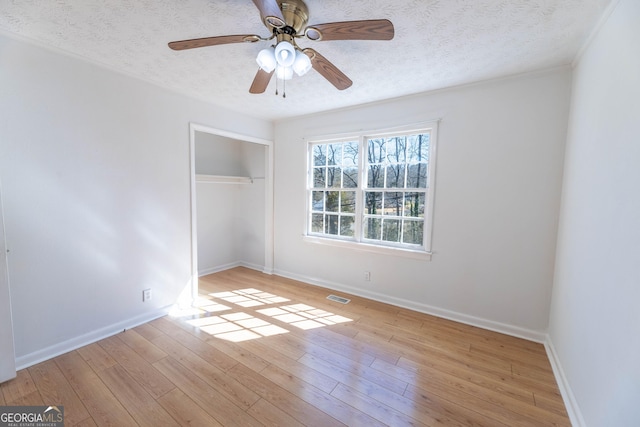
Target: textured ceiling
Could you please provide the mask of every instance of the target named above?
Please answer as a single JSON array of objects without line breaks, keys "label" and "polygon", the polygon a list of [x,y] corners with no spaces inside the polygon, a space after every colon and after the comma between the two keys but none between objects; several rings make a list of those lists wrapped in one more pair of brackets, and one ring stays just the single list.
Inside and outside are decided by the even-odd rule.
[{"label": "textured ceiling", "polygon": [[395,38],[390,41],[337,41],[315,42],[300,38],[299,47],[312,47],[336,65],[354,81],[353,87],[340,92],[315,71],[287,82],[285,99],[275,95],[275,77],[263,95],[252,95],[247,92],[257,70],[255,58],[258,51],[271,43],[265,42],[225,45],[173,52],[166,44],[171,41],[230,34],[269,35],[252,0],[0,0],[0,30],[58,49],[188,95],[265,119],[277,119],[344,107],[535,70],[564,65],[571,62],[611,0],[306,0],[310,15],[309,24],[351,20],[387,18],[395,25]]}]

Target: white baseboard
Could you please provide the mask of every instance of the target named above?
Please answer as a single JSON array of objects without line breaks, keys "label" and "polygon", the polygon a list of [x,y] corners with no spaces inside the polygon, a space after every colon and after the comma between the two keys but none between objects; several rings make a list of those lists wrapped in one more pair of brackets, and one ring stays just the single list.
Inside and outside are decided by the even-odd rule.
[{"label": "white baseboard", "polygon": [[241,266],[243,264],[240,262],[232,262],[234,263],[230,263],[217,266],[204,269],[198,269],[198,276],[200,277],[212,274],[230,269]]},{"label": "white baseboard", "polygon": [[108,326],[74,338],[56,344],[34,352],[16,358],[16,364],[17,370],[20,370],[55,357],[93,343],[126,330],[161,317],[167,314],[172,306],[167,306]]},{"label": "white baseboard", "polygon": [[572,425],[576,427],[584,427],[586,424],[571,388],[569,384],[552,341],[548,335],[544,343],[546,352],[563,399],[566,408]]},{"label": "white baseboard", "polygon": [[346,292],[354,295],[397,306],[473,326],[544,344],[547,336],[545,332],[536,331],[473,316],[436,307],[421,303],[374,292],[364,290],[333,282],[327,281],[276,269],[274,274],[333,290]]},{"label": "white baseboard", "polygon": [[231,269],[237,267],[244,267],[265,273],[266,274],[273,274],[273,270],[268,270],[263,266],[247,262],[241,261],[237,261],[235,262],[226,264],[201,270],[198,271],[198,276],[200,277]]}]

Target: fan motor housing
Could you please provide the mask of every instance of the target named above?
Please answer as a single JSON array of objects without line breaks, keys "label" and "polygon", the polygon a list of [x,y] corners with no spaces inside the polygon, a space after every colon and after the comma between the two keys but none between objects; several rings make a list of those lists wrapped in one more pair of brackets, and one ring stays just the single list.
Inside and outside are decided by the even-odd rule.
[{"label": "fan motor housing", "polygon": [[300,33],[305,28],[309,18],[308,7],[302,0],[278,0],[278,5],[279,5],[286,23],[290,27],[294,29],[296,34]]}]

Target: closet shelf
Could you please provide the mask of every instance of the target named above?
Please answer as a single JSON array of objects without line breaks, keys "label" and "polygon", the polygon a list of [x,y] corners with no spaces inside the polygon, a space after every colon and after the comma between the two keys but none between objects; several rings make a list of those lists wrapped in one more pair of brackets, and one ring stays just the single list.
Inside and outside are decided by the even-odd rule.
[{"label": "closet shelf", "polygon": [[251,184],[253,181],[253,179],[249,177],[233,176],[209,175],[201,174],[196,174],[195,178],[197,183],[207,183],[230,184]]}]

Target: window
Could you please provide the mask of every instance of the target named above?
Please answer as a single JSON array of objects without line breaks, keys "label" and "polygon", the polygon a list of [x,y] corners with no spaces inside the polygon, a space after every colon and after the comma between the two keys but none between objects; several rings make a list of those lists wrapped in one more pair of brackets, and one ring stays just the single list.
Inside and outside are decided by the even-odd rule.
[{"label": "window", "polygon": [[435,124],[416,131],[388,134],[365,134],[342,139],[310,141],[309,146],[307,225],[306,236],[313,239],[322,238],[324,243],[348,242],[366,246],[367,250],[390,248],[401,249],[413,252],[431,252],[430,236],[433,207],[433,193],[435,142],[436,130]]}]

